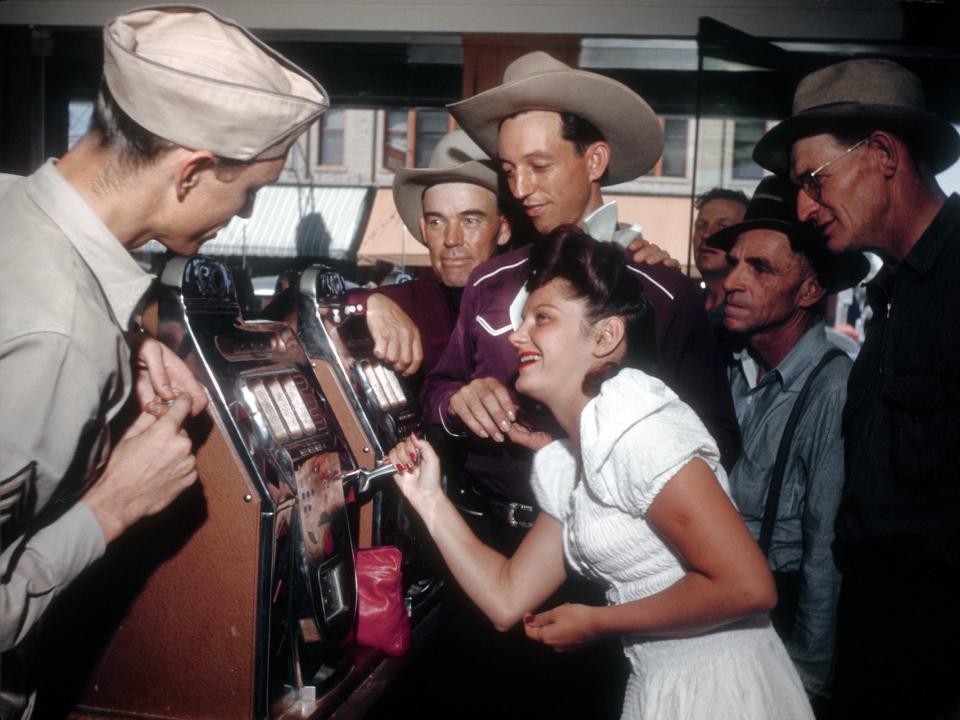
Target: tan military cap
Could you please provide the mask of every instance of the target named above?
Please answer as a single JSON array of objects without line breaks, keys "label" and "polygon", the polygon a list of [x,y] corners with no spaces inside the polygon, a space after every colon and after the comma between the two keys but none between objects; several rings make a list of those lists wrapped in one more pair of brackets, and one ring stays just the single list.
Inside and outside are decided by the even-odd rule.
[{"label": "tan military cap", "polygon": [[296,138],[329,107],[328,95],[315,79],[232,21],[199,6],[158,6],[131,11],[110,21],[104,29],[104,79],[117,104],[140,126],[160,137],[187,148],[209,150],[223,157],[244,161],[282,157]]}]

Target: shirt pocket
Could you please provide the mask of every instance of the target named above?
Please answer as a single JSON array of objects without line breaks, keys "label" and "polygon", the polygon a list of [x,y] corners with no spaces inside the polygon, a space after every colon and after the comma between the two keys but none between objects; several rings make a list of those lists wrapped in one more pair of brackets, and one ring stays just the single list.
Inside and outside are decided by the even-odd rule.
[{"label": "shirt pocket", "polygon": [[899,483],[906,486],[938,486],[960,484],[960,472],[956,465],[955,453],[960,443],[960,379],[913,375],[892,379],[883,390],[891,408],[891,434],[890,461]]}]

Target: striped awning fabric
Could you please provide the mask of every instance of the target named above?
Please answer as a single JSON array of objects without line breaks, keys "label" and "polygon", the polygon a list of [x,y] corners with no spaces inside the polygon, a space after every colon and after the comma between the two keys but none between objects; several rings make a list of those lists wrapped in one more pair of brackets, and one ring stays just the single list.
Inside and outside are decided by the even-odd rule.
[{"label": "striped awning fabric", "polygon": [[[374,196],[374,189],[365,187],[324,187],[301,185],[273,185],[261,189],[257,195],[252,215],[246,219],[236,217],[215,237],[203,245],[201,252],[208,256],[235,256],[284,258],[311,257],[351,260],[355,258]],[[156,241],[151,241],[138,250],[147,253],[162,253],[166,249]]]}]

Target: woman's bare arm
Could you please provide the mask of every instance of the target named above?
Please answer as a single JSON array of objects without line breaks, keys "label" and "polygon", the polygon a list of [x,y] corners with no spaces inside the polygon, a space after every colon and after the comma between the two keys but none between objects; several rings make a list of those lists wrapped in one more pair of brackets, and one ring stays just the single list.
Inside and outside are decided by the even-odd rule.
[{"label": "woman's bare arm", "polygon": [[700,634],[733,621],[768,611],[776,605],[776,589],[766,559],[708,466],[697,458],[682,468],[666,485],[653,502],[645,519],[682,560],[687,574],[668,588],[645,599],[608,607],[562,606],[528,619],[525,627],[529,636],[561,649],[572,647],[601,636],[643,635],[667,637],[680,637]]},{"label": "woman's bare arm", "polygon": [[458,511],[444,494],[440,485],[440,463],[431,446],[424,441],[412,439],[398,445],[390,454],[391,461],[400,471],[394,477],[402,492],[421,517],[455,578],[467,594],[500,630],[506,630],[517,622],[523,614],[538,606],[563,582],[566,576],[562,546],[562,524],[544,513],[540,514],[513,557],[507,558],[486,545],[475,536]]}]

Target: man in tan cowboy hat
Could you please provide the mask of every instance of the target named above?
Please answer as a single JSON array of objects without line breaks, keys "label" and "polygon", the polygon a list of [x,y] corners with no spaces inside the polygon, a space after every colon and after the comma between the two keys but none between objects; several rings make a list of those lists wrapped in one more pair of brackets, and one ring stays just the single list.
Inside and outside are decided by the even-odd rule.
[{"label": "man in tan cowboy hat", "polygon": [[434,366],[447,344],[456,319],[463,288],[470,273],[475,267],[491,258],[510,242],[511,225],[501,210],[497,194],[497,173],[490,160],[461,129],[447,134],[439,142],[427,168],[401,169],[394,176],[393,194],[398,213],[411,235],[427,247],[435,280],[420,280],[394,285],[385,285],[374,291],[349,290],[347,302],[365,302],[368,328],[374,341],[374,354],[401,372],[412,375],[422,368],[426,372]]},{"label": "man in tan cowboy hat", "polygon": [[885,264],[867,290],[874,318],[850,375],[844,419],[846,482],[837,518],[834,554],[842,575],[838,620],[838,645],[835,697],[840,717],[941,718],[960,714],[960,618],[956,600],[960,595],[960,477],[954,455],[960,436],[960,302],[960,196],[945,197],[934,176],[960,157],[960,137],[948,121],[927,111],[921,81],[901,66],[885,60],[853,60],[823,68],[805,77],[796,88],[793,115],[767,133],[756,146],[754,160],[773,171],[788,172],[800,189],[797,202],[799,218],[815,223],[827,248],[835,254],[867,249],[882,255]]},{"label": "man in tan cowboy hat", "polygon": [[[3,545],[0,567],[0,649],[26,653],[31,631],[52,601],[123,532],[142,517],[159,512],[197,478],[190,443],[180,424],[205,408],[204,391],[173,352],[135,330],[150,281],[127,251],[156,238],[177,254],[192,254],[237,214],[249,214],[257,189],[277,179],[290,144],[327,108],[327,95],[315,80],[234,23],[196,6],[137,10],[114,19],[105,26],[103,78],[90,131],[62,159],[49,161],[28,177],[0,177],[0,211],[6,220],[0,236],[0,426],[0,529]],[[19,676],[6,655],[0,704],[4,718],[30,711],[31,687],[9,687]],[[111,442],[110,424],[133,396],[141,414]]]},{"label": "man in tan cowboy hat", "polygon": [[395,176],[393,186],[394,199],[401,218],[411,234],[428,248],[434,273],[444,286],[462,289],[473,269],[490,258],[510,240],[511,228],[499,205],[497,172],[492,162],[461,129],[448,134],[439,142],[428,167],[421,169],[400,169]]},{"label": "man in tan cowboy hat", "polygon": [[[597,74],[572,69],[544,53],[535,51],[520,58],[507,67],[502,85],[449,107],[453,115],[484,152],[497,160],[514,198],[540,234],[566,223],[580,224],[599,240],[617,240],[626,245],[639,235],[638,228],[618,227],[616,204],[603,204],[600,185],[631,180],[649,170],[661,155],[663,139],[659,121],[644,100],[621,83]],[[516,351],[506,338],[518,323],[525,299],[529,247],[523,247],[477,267],[467,282],[456,327],[439,363],[425,379],[422,394],[425,422],[464,449],[457,502],[483,540],[504,552],[513,552],[530,526],[536,511],[529,483],[532,449],[545,441],[545,421],[535,407],[523,407],[512,385],[518,368]],[[696,288],[677,269],[646,264],[641,271],[645,289],[656,309],[659,375],[696,409],[719,442],[725,461],[731,465],[739,449],[739,435],[724,369]],[[478,639],[499,669],[498,688],[511,681],[531,687],[525,696],[532,713],[560,717],[603,717],[608,710],[599,704],[606,698],[617,698],[614,647],[607,658],[600,648],[591,668],[588,659],[571,660],[568,677],[551,670],[549,683],[563,692],[531,694],[545,683],[529,674],[545,662],[527,660],[527,669],[504,669],[504,662],[521,663],[522,641],[504,650],[495,638]]]},{"label": "man in tan cowboy hat", "polygon": [[843,352],[833,347],[826,335],[823,313],[827,295],[860,282],[870,266],[863,254],[836,256],[826,253],[812,228],[797,222],[796,189],[787,177],[769,176],[760,182],[741,222],[711,234],[704,243],[725,257],[727,267],[723,277],[725,329],[742,339],[743,349],[735,355],[728,371],[743,440],[743,452],[730,474],[730,488],[740,513],[765,552],[778,584],[778,604],[772,616],[815,708],[824,704],[831,690],[838,574],[832,558],[833,524],[844,476],[840,421],[851,361]]},{"label": "man in tan cowboy hat", "polygon": [[[650,170],[662,152],[662,131],[654,113],[642,98],[624,85],[602,75],[572,69],[541,51],[520,57],[507,68],[502,85],[450,106],[451,112],[483,151],[498,159],[512,193],[541,234],[565,223],[580,224],[598,239],[628,242],[637,236],[638,229],[618,226],[616,203],[602,204],[601,184],[627,181]],[[521,248],[479,268],[468,283],[453,341],[435,371],[427,377],[424,393],[426,420],[455,436],[466,432],[483,440],[466,461],[478,485],[503,499],[529,506],[533,500],[527,483],[528,458],[509,445],[525,441],[522,424],[516,424],[517,401],[511,383],[517,368],[516,354],[505,338],[522,310],[529,248]],[[656,309],[661,377],[697,410],[718,441],[726,462],[731,466],[739,447],[738,431],[719,356],[695,288],[677,269],[651,264],[641,271],[645,287]]]}]

